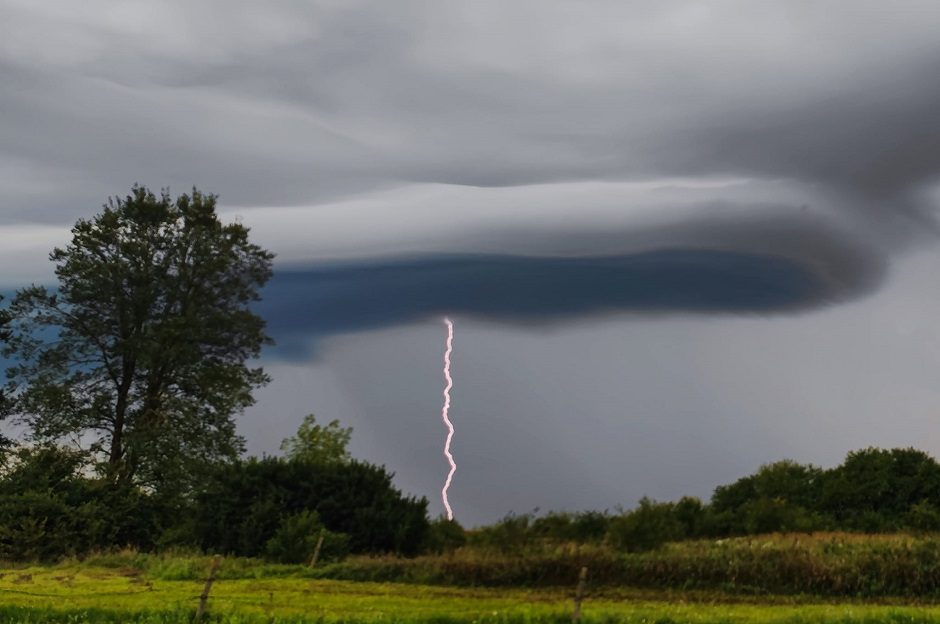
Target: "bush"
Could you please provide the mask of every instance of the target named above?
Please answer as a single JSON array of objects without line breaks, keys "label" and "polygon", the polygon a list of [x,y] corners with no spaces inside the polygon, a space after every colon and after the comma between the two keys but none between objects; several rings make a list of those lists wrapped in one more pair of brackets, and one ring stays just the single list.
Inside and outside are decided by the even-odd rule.
[{"label": "bush", "polygon": [[323,527],[316,512],[306,510],[298,514],[285,518],[274,534],[265,544],[265,558],[276,563],[299,564],[310,562],[316,549],[316,545],[322,534],[323,540],[317,560],[325,562],[342,560],[348,553],[348,539],[345,535],[328,531]]},{"label": "bush", "polygon": [[481,549],[507,554],[513,553],[518,554],[523,552],[531,546],[534,540],[534,536],[530,530],[530,526],[533,520],[531,515],[527,514],[519,515],[509,514],[493,525],[483,527],[468,533],[468,544]]},{"label": "bush", "polygon": [[919,532],[936,532],[940,531],[940,510],[934,505],[927,501],[922,501],[911,506],[904,519],[904,524],[908,527]]},{"label": "bush", "polygon": [[403,496],[392,484],[392,475],[383,468],[357,461],[342,463],[312,463],[268,457],[263,459],[251,459],[220,467],[208,478],[195,500],[194,527],[198,545],[208,551],[251,557],[264,555],[266,544],[288,518],[306,511],[316,512],[321,523],[330,531],[347,534],[351,553],[373,553],[392,552],[405,555],[415,555],[426,542],[429,525],[426,513],[427,500]]},{"label": "bush", "polygon": [[686,538],[685,528],[677,515],[675,503],[658,503],[645,497],[640,500],[637,508],[611,520],[607,536],[610,544],[617,549],[629,552],[639,552],[654,549],[667,542]]},{"label": "bush", "polygon": [[555,542],[600,543],[606,535],[610,518],[606,513],[593,511],[577,513],[550,513],[533,520],[531,530],[538,538]]},{"label": "bush", "polygon": [[824,528],[825,520],[817,514],[812,513],[802,507],[790,503],[780,498],[761,498],[746,503],[740,507],[738,511],[743,528],[743,533],[752,535],[776,532],[810,532]]},{"label": "bush", "polygon": [[447,552],[452,552],[468,543],[466,533],[462,526],[457,521],[440,518],[430,523],[427,541],[423,551],[439,554]]},{"label": "bush", "polygon": [[790,460],[783,460],[761,466],[755,474],[743,478],[731,484],[717,487],[712,498],[711,504],[715,512],[735,511],[746,503],[760,499],[777,499],[809,509],[818,507],[826,473],[813,465],[802,465]]},{"label": "bush", "polygon": [[686,496],[680,499],[673,507],[673,515],[682,527],[682,534],[688,538],[693,538],[707,535],[711,524],[709,517],[709,511],[698,498]]},{"label": "bush", "polygon": [[81,536],[75,525],[72,510],[60,499],[51,493],[30,491],[17,495],[8,495],[0,498],[0,559],[49,561],[65,554],[73,554],[81,541]]},{"label": "bush", "polygon": [[79,453],[54,447],[18,448],[9,471],[0,480],[0,558],[15,560],[49,560],[127,545],[145,549],[153,547],[172,513],[166,503],[133,487],[123,487],[101,480],[84,477],[82,471],[85,466],[84,457]]}]

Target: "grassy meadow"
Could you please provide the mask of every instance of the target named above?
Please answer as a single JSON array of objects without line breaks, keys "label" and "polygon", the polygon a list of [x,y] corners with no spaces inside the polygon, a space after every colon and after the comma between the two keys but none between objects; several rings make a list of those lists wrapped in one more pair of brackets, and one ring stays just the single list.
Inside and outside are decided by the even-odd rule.
[{"label": "grassy meadow", "polygon": [[[559,622],[571,619],[571,591],[566,589],[460,588],[407,584],[322,580],[290,576],[246,579],[222,579],[214,586],[209,602],[209,621],[229,622]],[[0,622],[191,622],[202,586],[200,581],[154,579],[136,569],[62,565],[51,567],[30,567],[5,572],[0,584],[3,605],[0,609]],[[940,605],[905,606],[900,603],[879,604],[868,602],[823,602],[807,597],[792,598],[738,599],[731,595],[608,589],[589,593],[583,606],[584,622],[853,622],[860,621],[940,622]]]},{"label": "grassy meadow", "polygon": [[[584,622],[940,622],[940,548],[933,538],[896,535],[819,534],[815,535],[776,535],[670,544],[648,553],[618,555],[602,548],[554,547],[522,557],[464,549],[450,554],[409,559],[358,557],[312,569],[298,565],[277,565],[240,557],[223,560],[209,599],[208,620],[222,622],[569,622],[577,568],[585,564],[592,571],[583,610]],[[191,622],[211,559],[202,555],[172,554],[154,555],[127,551],[62,561],[53,565],[4,565],[0,571],[0,622]]]}]

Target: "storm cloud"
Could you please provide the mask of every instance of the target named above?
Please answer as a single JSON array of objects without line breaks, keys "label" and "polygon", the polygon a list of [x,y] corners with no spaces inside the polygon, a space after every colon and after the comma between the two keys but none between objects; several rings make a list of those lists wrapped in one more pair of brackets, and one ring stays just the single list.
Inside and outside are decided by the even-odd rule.
[{"label": "storm cloud", "polygon": [[629,256],[561,259],[496,256],[425,258],[378,265],[361,264],[279,273],[265,293],[268,303],[260,306],[263,315],[278,331],[330,335],[409,323],[437,314],[453,313],[486,319],[538,324],[565,318],[620,311],[761,312],[801,308],[816,303],[828,295],[821,281],[805,268],[779,258],[723,252],[666,250]]},{"label": "storm cloud", "polygon": [[[265,290],[258,308],[283,346],[279,354],[306,355],[303,345],[314,346],[318,338],[401,325],[449,314],[519,326],[536,326],[613,314],[661,315],[667,313],[763,315],[797,313],[853,299],[875,288],[883,279],[886,268],[878,255],[821,227],[807,229],[798,222],[768,219],[722,223],[718,220],[628,232],[567,232],[564,241],[575,248],[620,249],[619,253],[542,256],[485,254],[451,255],[442,254],[327,263],[279,270]],[[698,244],[670,247],[666,241],[696,240]]]},{"label": "storm cloud", "polygon": [[[808,5],[719,2],[706,9],[679,2],[641,3],[594,2],[587,8],[561,2],[474,3],[469,5],[373,2],[272,2],[262,8],[243,2],[165,3],[158,9],[142,2],[3,2],[0,149],[0,236],[12,245],[23,224],[66,225],[135,182],[186,190],[193,184],[221,194],[225,208],[255,214],[248,222],[259,228],[279,210],[297,210],[312,216],[368,200],[376,205],[367,221],[335,219],[306,247],[313,256],[374,257],[384,248],[414,253],[519,253],[512,243],[493,245],[506,227],[538,235],[546,187],[586,184],[635,185],[626,202],[607,202],[597,193],[568,198],[566,229],[599,229],[611,216],[621,218],[616,231],[628,231],[634,206],[656,203],[636,186],[680,178],[691,184],[680,201],[655,204],[660,220],[711,219],[711,205],[735,200],[707,183],[714,178],[732,178],[757,187],[791,188],[789,205],[818,207],[821,195],[836,220],[884,264],[897,251],[935,234],[933,189],[940,166],[940,128],[934,118],[940,103],[940,45],[934,35],[940,9],[932,2],[909,2],[894,12],[877,2],[854,2],[833,19],[830,11]],[[437,205],[438,214],[448,214],[447,200],[467,189],[459,218],[477,245],[458,235],[449,249],[432,248],[448,226],[439,219],[430,229],[415,220],[402,199],[442,189],[457,189]],[[493,223],[487,216],[488,189],[518,189],[501,209],[504,221],[520,211],[538,215],[528,223]],[[281,229],[269,242],[276,251],[296,244],[297,233]],[[367,245],[352,245],[340,235],[349,225],[368,234]],[[742,219],[752,218],[759,208],[740,201]],[[525,254],[554,256],[554,248],[533,246]],[[722,250],[749,252],[726,240]],[[759,211],[762,218],[780,218],[780,211]],[[696,216],[683,209],[692,203],[702,208]],[[749,203],[771,203],[755,194]]]}]

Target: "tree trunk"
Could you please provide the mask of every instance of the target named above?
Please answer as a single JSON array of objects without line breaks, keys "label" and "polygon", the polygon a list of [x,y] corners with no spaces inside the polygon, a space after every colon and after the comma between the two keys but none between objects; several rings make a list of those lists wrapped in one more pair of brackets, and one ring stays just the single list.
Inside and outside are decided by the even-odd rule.
[{"label": "tree trunk", "polygon": [[128,406],[128,397],[132,383],[135,366],[133,362],[125,362],[123,369],[123,376],[120,384],[117,389],[117,398],[115,408],[115,417],[109,456],[109,466],[113,479],[122,480],[129,479],[130,475],[121,474],[125,452],[124,445],[124,431],[126,424],[126,417]]},{"label": "tree trunk", "polygon": [[123,454],[123,439],[124,417],[123,413],[119,413],[115,419],[114,426],[111,438],[111,444],[108,463],[112,471],[116,471],[120,465]]}]

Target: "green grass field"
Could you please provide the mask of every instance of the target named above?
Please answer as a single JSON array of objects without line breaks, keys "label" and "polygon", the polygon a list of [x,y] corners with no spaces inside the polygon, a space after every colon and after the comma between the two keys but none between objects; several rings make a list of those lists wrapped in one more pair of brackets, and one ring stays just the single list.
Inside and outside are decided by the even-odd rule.
[{"label": "green grass field", "polygon": [[[209,603],[210,620],[225,623],[298,622],[564,622],[570,620],[572,588],[523,589],[454,587],[305,578],[303,570],[286,566],[266,566],[232,560],[213,588]],[[193,578],[196,568],[206,569],[207,558],[136,557],[148,564],[140,567],[125,564],[135,558],[131,554],[49,566],[5,567],[0,570],[0,622],[191,622],[203,583]],[[648,590],[606,587],[590,589],[583,608],[584,622],[680,623],[742,622],[940,622],[940,604],[906,605],[902,599],[882,599],[880,603],[857,601],[841,602],[805,596],[749,596],[715,592]]]}]

